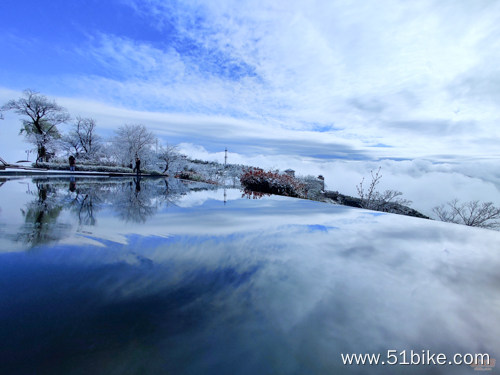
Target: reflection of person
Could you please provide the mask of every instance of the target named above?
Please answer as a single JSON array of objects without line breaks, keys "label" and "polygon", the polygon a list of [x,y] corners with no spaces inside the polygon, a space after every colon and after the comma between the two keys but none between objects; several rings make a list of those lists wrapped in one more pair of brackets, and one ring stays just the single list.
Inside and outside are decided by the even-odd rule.
[{"label": "reflection of person", "polygon": [[140,176],[141,172],[140,167],[141,161],[139,157],[136,157],[135,162],[135,166],[133,170],[134,171],[136,172],[137,176]]},{"label": "reflection of person", "polygon": [[69,185],[69,191],[74,192],[75,192],[76,188],[76,182],[74,177],[71,177]]},{"label": "reflection of person", "polygon": [[76,161],[75,157],[72,155],[70,155],[68,161],[69,161],[70,171],[75,171]]},{"label": "reflection of person", "polygon": [[140,182],[140,178],[139,177],[136,179],[134,179],[135,185],[135,191],[137,197],[138,194],[141,190]]}]

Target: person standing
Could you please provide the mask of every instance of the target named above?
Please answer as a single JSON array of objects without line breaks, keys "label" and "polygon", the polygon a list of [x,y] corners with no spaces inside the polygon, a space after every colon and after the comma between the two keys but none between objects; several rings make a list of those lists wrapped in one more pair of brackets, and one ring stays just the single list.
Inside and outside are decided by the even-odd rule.
[{"label": "person standing", "polygon": [[134,171],[136,172],[137,176],[140,176],[141,172],[140,168],[141,162],[140,158],[137,156],[135,160],[135,166],[133,170]]},{"label": "person standing", "polygon": [[68,160],[69,160],[70,171],[75,171],[76,161],[75,157],[72,155],[70,155]]}]

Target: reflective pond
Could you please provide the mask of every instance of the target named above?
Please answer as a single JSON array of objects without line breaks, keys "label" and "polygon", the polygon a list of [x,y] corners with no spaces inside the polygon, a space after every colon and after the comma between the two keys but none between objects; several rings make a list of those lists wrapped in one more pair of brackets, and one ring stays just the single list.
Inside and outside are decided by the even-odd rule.
[{"label": "reflective pond", "polygon": [[443,353],[450,358],[456,353],[488,353],[493,358],[500,359],[500,232],[491,231],[298,199],[270,196],[250,200],[237,189],[217,190],[207,185],[162,179],[62,178],[0,179],[0,374],[292,374],[393,373],[474,374],[474,366],[440,365],[343,365],[342,353],[379,353],[384,361],[388,350]]}]

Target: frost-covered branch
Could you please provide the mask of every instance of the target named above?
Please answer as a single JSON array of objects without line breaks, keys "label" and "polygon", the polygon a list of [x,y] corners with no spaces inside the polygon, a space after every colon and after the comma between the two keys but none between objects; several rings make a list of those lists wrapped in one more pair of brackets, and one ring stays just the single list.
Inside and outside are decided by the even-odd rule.
[{"label": "frost-covered branch", "polygon": [[359,185],[356,186],[362,207],[368,209],[387,212],[392,212],[395,205],[405,206],[409,206],[412,202],[406,199],[400,198],[403,193],[395,190],[386,190],[381,193],[376,190],[377,185],[379,184],[382,177],[380,173],[381,168],[380,166],[376,172],[370,171],[371,177],[371,181],[368,188],[365,191],[364,183],[365,181],[364,176]]},{"label": "frost-covered branch", "polygon": [[477,200],[461,203],[457,198],[443,205],[437,206],[433,208],[433,211],[441,221],[448,222],[470,226],[491,229],[496,229],[500,228],[500,208],[493,205],[493,202],[480,202]]}]

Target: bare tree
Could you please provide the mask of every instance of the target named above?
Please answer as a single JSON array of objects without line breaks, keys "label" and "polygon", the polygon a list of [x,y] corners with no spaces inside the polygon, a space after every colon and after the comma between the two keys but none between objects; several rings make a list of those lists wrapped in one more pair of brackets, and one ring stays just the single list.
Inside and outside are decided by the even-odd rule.
[{"label": "bare tree", "polygon": [[78,139],[83,150],[89,157],[93,156],[100,146],[100,137],[96,133],[96,121],[92,118],[83,118],[78,116],[76,120],[74,132]]},{"label": "bare tree", "polygon": [[356,186],[361,203],[362,207],[365,208],[372,209],[373,207],[376,194],[376,187],[379,183],[382,176],[380,173],[381,168],[380,166],[375,174],[374,174],[372,169],[370,172],[372,179],[370,184],[367,190],[365,192],[365,188],[363,185],[366,178],[363,177],[359,185]]},{"label": "bare tree", "polygon": [[28,89],[23,92],[23,96],[17,100],[11,100],[1,107],[1,111],[11,110],[20,115],[25,117],[22,121],[22,127],[19,133],[25,135],[28,141],[36,145],[38,153],[37,160],[43,160],[48,161],[48,156],[47,149],[53,140],[60,138],[60,134],[56,126],[69,121],[70,117],[66,109],[58,105],[55,101],[51,100],[35,91]]},{"label": "bare tree", "polygon": [[156,136],[151,132],[142,124],[134,124],[132,125],[128,124],[116,129],[115,136],[113,139],[113,143],[115,154],[119,162],[123,165],[128,165],[132,163],[136,156],[137,156],[143,160],[147,158],[151,152],[152,147],[156,144]]},{"label": "bare tree", "polygon": [[71,132],[62,138],[64,146],[68,152],[74,154],[78,157],[83,157],[87,159],[91,159],[95,157],[97,152],[99,151],[102,145],[100,136],[96,132],[96,121],[92,118],[85,118],[78,116]]},{"label": "bare tree", "polygon": [[80,143],[77,138],[73,137],[73,134],[67,134],[63,136],[62,137],[60,141],[60,146],[67,154],[71,154],[78,158],[79,157],[82,150]]},{"label": "bare tree", "polygon": [[362,207],[365,208],[378,211],[389,211],[395,205],[407,206],[412,203],[410,200],[399,198],[402,194],[402,192],[394,190],[386,190],[382,193],[378,192],[376,188],[382,177],[380,173],[381,168],[380,166],[376,172],[370,171],[370,172],[372,178],[369,186],[365,191],[364,183],[365,179],[363,178],[359,185],[356,186]]},{"label": "bare tree", "polygon": [[161,147],[159,152],[158,154],[158,158],[161,162],[165,164],[165,167],[162,173],[166,173],[170,170],[172,169],[173,165],[181,159],[181,155],[178,150],[178,147],[175,145],[168,145],[168,143],[166,147]]},{"label": "bare tree", "polygon": [[457,198],[443,205],[434,207],[433,211],[441,221],[448,222],[470,226],[491,229],[495,229],[500,228],[500,208],[494,206],[492,202],[480,202],[477,200],[461,203]]},{"label": "bare tree", "polygon": [[79,157],[81,152],[82,152],[82,147],[79,140],[72,131],[68,134],[63,135],[59,142],[60,144],[60,148],[68,154],[71,154],[78,158]]}]

